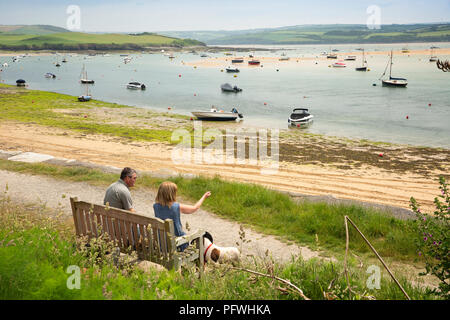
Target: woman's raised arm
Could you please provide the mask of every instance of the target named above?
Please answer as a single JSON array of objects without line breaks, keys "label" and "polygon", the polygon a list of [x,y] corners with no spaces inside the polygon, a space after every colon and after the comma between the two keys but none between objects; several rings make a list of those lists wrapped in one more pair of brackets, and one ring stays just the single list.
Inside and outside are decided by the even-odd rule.
[{"label": "woman's raised arm", "polygon": [[191,214],[197,211],[200,207],[205,199],[211,196],[211,192],[209,191],[202,196],[194,206],[190,205],[182,204],[180,202],[180,212],[184,214]]}]

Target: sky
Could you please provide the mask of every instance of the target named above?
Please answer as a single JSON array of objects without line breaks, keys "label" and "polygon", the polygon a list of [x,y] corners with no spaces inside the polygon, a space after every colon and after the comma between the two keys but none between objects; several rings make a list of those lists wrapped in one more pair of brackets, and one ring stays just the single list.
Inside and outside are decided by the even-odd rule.
[{"label": "sky", "polygon": [[[69,28],[73,31],[94,32],[139,32],[213,30],[235,30],[278,27],[308,24],[366,24],[369,20],[374,18],[382,24],[396,24],[450,22],[450,0],[315,0],[183,0],[43,0],[0,0],[0,25],[33,24],[46,24]],[[79,12],[67,10],[72,5],[78,6]]]}]

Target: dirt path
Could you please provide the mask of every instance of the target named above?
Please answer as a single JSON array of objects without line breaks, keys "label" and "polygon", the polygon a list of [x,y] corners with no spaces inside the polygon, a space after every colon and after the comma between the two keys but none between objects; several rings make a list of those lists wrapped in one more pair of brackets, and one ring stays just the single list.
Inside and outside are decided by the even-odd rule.
[{"label": "dirt path", "polygon": [[[76,196],[81,200],[96,203],[103,203],[105,188],[97,187],[81,182],[70,182],[39,176],[28,175],[0,170],[0,190],[3,194],[8,184],[7,193],[11,200],[26,203],[44,204],[51,208],[60,208],[69,218],[71,215],[69,196]],[[244,228],[246,234],[245,238],[252,241],[242,247],[244,255],[263,256],[266,250],[270,251],[273,257],[278,261],[288,261],[292,255],[301,255],[306,259],[319,256],[319,252],[313,251],[307,248],[292,244],[288,245],[272,236],[268,236],[257,233],[248,228]],[[220,218],[209,212],[200,209],[194,214],[181,216],[183,228],[188,223],[192,231],[199,229],[208,230],[213,236],[217,244],[221,246],[237,246],[236,242],[240,243],[239,233],[240,229],[240,224]],[[150,190],[137,189],[132,191],[132,195],[136,209],[140,213],[145,215],[154,216],[152,205],[156,194]]]},{"label": "dirt path", "polygon": [[[311,195],[329,195],[339,198],[383,204],[408,209],[410,196],[414,196],[426,211],[433,212],[433,201],[439,190],[436,178],[442,171],[429,176],[404,172],[394,172],[371,166],[348,169],[341,169],[332,165],[323,166],[308,164],[303,165],[290,162],[280,162],[278,171],[273,175],[261,174],[261,167],[247,164],[229,164],[213,165],[205,163],[199,164],[187,161],[180,164],[174,163],[171,158],[172,147],[161,143],[127,141],[119,138],[96,135],[83,135],[55,128],[47,128],[29,124],[5,124],[0,125],[0,149],[9,151],[14,150],[30,151],[44,154],[87,162],[118,167],[130,166],[143,171],[174,174],[181,173],[210,176],[218,175],[225,179],[260,184],[274,189]],[[444,164],[448,164],[447,160],[443,160]]]}]

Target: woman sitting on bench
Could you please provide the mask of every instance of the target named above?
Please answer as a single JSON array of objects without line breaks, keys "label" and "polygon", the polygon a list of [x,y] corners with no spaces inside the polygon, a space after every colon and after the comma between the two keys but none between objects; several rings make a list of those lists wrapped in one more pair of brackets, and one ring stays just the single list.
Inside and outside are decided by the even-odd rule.
[{"label": "woman sitting on bench", "polygon": [[[162,183],[159,187],[154,205],[153,205],[155,217],[159,218],[163,220],[168,219],[172,219],[174,223],[175,235],[178,237],[187,234],[183,231],[181,223],[180,213],[187,214],[195,213],[200,207],[205,199],[211,196],[211,191],[206,192],[194,206],[183,204],[176,202],[177,184],[167,181]],[[176,249],[179,251],[183,251],[187,248],[188,244],[183,244]]]}]

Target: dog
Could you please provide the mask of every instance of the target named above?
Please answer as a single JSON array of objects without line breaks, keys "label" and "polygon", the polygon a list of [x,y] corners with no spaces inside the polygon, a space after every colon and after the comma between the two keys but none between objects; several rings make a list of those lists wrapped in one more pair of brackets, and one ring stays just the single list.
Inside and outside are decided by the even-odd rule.
[{"label": "dog", "polygon": [[212,237],[209,233],[204,236],[204,249],[205,247],[204,255],[204,259],[205,263],[212,261],[212,262],[216,263],[220,263],[220,264],[228,262],[235,263],[240,260],[240,252],[237,248],[233,247],[220,247],[216,245],[211,241],[213,241]]}]

